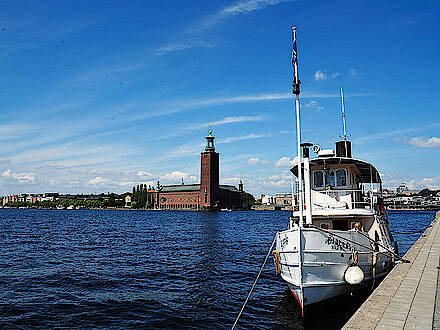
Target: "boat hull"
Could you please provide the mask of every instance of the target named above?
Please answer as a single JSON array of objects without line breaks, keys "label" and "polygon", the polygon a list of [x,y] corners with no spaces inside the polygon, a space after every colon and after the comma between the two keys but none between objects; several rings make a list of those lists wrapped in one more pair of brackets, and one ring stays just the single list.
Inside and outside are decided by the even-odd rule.
[{"label": "boat hull", "polygon": [[[393,267],[392,254],[387,251],[374,251],[371,241],[366,234],[358,231],[324,231],[317,228],[307,228],[297,227],[297,228],[277,233],[276,251],[279,255],[279,269],[281,277],[286,281],[289,288],[295,296],[302,307],[332,298],[341,295],[347,294],[354,290],[367,286],[372,286],[372,281],[387,274]],[[359,285],[350,285],[345,279],[345,273],[348,268],[354,265],[360,266],[364,275],[364,279]]]}]

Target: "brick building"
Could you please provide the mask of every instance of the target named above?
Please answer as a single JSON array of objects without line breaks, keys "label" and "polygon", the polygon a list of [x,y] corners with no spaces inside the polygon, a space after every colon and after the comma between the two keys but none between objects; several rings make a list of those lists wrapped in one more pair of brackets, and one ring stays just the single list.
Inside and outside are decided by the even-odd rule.
[{"label": "brick building", "polygon": [[209,134],[206,138],[206,143],[205,151],[201,153],[201,167],[200,184],[178,185],[159,186],[156,191],[155,206],[156,209],[176,210],[208,210],[228,208],[229,209],[237,209],[242,207],[242,198],[243,186],[241,182],[238,189],[234,186],[219,184],[219,153],[215,152],[214,138],[210,129]]}]

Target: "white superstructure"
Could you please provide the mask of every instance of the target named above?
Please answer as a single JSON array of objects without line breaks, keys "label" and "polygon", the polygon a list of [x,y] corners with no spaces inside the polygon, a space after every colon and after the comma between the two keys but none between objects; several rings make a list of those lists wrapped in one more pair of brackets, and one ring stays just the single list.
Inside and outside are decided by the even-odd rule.
[{"label": "white superstructure", "polygon": [[[369,284],[376,278],[387,274],[393,266],[396,246],[389,229],[388,221],[382,201],[380,175],[372,165],[364,161],[352,158],[344,147],[352,147],[349,141],[337,142],[337,154],[329,157],[323,156],[309,160],[309,144],[303,144],[302,166],[304,181],[303,203],[302,207],[305,221],[301,222],[299,202],[297,203],[291,217],[289,229],[277,233],[275,260],[280,275],[284,279],[302,307],[339,295],[348,293],[357,286]],[[359,274],[360,268],[363,279],[355,285],[350,274],[355,268]],[[290,169],[298,178],[298,164]]]}]

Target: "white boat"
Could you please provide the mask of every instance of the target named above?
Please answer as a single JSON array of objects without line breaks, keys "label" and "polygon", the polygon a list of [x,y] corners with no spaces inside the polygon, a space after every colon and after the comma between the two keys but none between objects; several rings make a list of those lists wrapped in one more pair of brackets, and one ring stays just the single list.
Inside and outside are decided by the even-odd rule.
[{"label": "white boat", "polygon": [[291,168],[291,172],[297,177],[296,184],[295,200],[288,230],[278,232],[276,236],[276,247],[274,254],[276,271],[287,284],[301,306],[303,313],[305,307],[330,298],[349,293],[362,287],[372,287],[375,280],[387,274],[394,265],[394,258],[397,254],[397,245],[390,232],[387,214],[383,205],[381,180],[379,172],[373,165],[363,160],[351,158],[351,142],[347,140],[345,125],[345,111],[343,107],[344,140],[336,143],[336,152],[331,149],[323,150],[315,144],[312,149],[318,156],[310,159],[310,148],[312,144],[300,142],[299,101],[299,79],[297,79],[297,63],[294,63],[295,70],[294,93],[297,97],[296,107],[297,115],[298,153],[296,164]]}]

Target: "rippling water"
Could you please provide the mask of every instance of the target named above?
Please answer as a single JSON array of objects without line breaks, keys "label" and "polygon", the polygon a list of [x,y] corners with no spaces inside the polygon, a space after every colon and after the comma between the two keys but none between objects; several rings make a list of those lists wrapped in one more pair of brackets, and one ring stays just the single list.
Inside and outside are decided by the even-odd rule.
[{"label": "rippling water", "polygon": [[[254,212],[174,212],[66,210],[24,210],[2,209],[0,213],[0,327],[5,328],[53,327],[158,328],[230,328],[257,274],[276,232],[287,227],[289,213],[280,211]],[[322,306],[304,321],[299,307],[281,279],[274,274],[273,264],[270,259],[239,323],[241,328],[340,328],[362,302],[365,297],[349,297]],[[432,221],[435,212],[390,212],[391,228],[398,231],[411,231],[423,228]],[[413,235],[394,235],[399,241],[402,255],[421,234]]]}]

